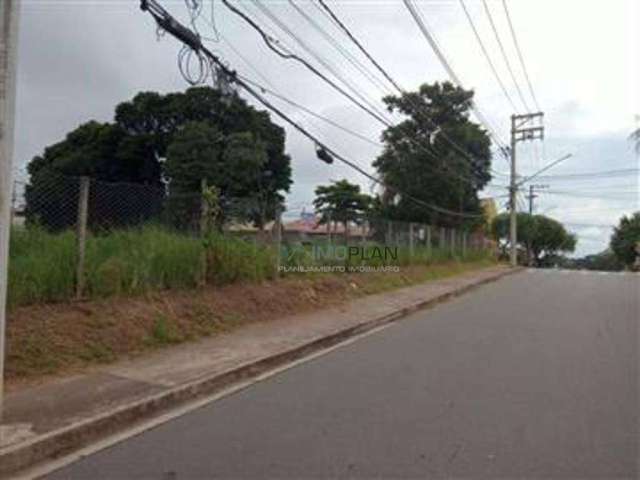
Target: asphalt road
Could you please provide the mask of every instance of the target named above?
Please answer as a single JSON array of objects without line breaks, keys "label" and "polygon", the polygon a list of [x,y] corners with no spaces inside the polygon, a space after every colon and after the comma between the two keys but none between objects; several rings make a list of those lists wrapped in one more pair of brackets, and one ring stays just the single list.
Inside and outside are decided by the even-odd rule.
[{"label": "asphalt road", "polygon": [[640,275],[549,271],[531,271],[512,276],[410,318],[367,337],[79,461],[49,476],[53,479],[147,478],[160,479],[225,478],[452,478],[638,478],[639,438],[639,330]]}]

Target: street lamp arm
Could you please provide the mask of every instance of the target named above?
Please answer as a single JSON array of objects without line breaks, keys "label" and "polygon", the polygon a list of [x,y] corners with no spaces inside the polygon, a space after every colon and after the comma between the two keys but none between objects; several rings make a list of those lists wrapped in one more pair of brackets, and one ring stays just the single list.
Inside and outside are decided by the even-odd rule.
[{"label": "street lamp arm", "polygon": [[516,185],[518,187],[529,181],[558,164],[567,159],[572,157],[574,155],[570,153],[552,162],[533,174],[520,180]]}]

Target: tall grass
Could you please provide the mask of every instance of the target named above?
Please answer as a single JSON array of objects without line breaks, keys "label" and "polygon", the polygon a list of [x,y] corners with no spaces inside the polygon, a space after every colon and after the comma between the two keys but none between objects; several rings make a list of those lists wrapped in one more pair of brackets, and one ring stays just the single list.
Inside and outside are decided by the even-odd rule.
[{"label": "tall grass", "polygon": [[255,243],[236,238],[213,234],[205,240],[207,262],[206,279],[208,283],[219,285],[242,281],[258,281],[276,278],[276,261],[275,252],[269,247],[256,245]]},{"label": "tall grass", "polygon": [[[274,253],[264,247],[257,247],[244,240],[213,235],[206,240],[169,231],[160,227],[148,226],[138,229],[113,231],[103,235],[91,235],[87,238],[85,264],[85,296],[93,298],[125,294],[138,294],[154,290],[195,288],[206,281],[213,284],[225,284],[237,281],[257,281],[275,277]],[[11,239],[9,267],[9,305],[13,307],[19,305],[64,301],[73,298],[75,285],[76,246],[74,232],[51,233],[36,227],[14,229]]]},{"label": "tall grass", "polygon": [[8,285],[8,301],[10,306],[42,302],[54,302],[71,298],[74,289],[75,253],[75,236],[73,232],[66,232],[56,235],[50,234],[39,228],[15,228],[11,233],[9,262],[8,269],[9,280]]},{"label": "tall grass", "polygon": [[[105,234],[91,235],[87,238],[85,264],[85,297],[96,298],[118,295],[139,294],[155,290],[196,288],[204,283],[221,285],[242,281],[254,282],[276,278],[276,252],[271,248],[233,237],[213,234],[204,239],[173,232],[158,226],[146,226],[141,228],[111,231]],[[9,306],[64,301],[73,298],[75,285],[76,246],[74,232],[51,233],[39,227],[15,228],[11,236],[9,270]],[[335,265],[376,267],[383,266],[429,265],[459,258],[449,250],[416,246],[413,256],[406,247],[397,248],[397,258],[388,257],[376,258],[373,252],[377,245],[368,245],[356,255],[347,260],[314,258],[308,246],[294,255],[281,257],[282,263],[289,266]],[[464,261],[474,261],[487,258],[487,252],[469,250]]]},{"label": "tall grass", "polygon": [[202,241],[198,238],[181,235],[156,227],[146,227],[139,229],[114,231],[104,235],[90,237],[87,243],[86,256],[86,294],[91,297],[107,296],[121,294],[135,294],[153,290],[196,287],[200,281],[202,273],[201,257],[203,249]]}]

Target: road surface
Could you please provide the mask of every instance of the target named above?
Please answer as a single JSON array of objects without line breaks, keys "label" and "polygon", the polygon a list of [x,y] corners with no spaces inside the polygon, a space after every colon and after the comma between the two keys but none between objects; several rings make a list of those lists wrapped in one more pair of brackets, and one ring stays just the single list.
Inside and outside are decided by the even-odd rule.
[{"label": "road surface", "polygon": [[110,479],[133,478],[176,479],[207,478],[419,478],[450,477],[483,478],[638,478],[639,428],[639,317],[640,275],[552,271],[527,271],[504,279],[408,319],[88,457],[48,476],[53,479]]}]

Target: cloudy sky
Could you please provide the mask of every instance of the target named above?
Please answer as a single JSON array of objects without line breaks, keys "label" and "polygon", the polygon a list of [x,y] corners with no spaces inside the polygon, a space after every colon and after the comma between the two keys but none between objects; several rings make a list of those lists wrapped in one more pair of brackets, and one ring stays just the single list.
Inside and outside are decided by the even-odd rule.
[{"label": "cloudy sky", "polygon": [[[546,141],[518,145],[518,168],[521,175],[531,174],[547,163],[571,152],[573,156],[547,173],[556,177],[539,179],[550,187],[536,199],[536,211],[557,218],[579,235],[578,255],[605,249],[612,227],[621,215],[638,209],[638,173],[594,178],[574,177],[578,174],[639,168],[638,158],[626,137],[637,125],[640,112],[640,6],[638,0],[506,0],[538,103],[545,113]],[[23,0],[20,31],[15,169],[18,177],[24,179],[24,165],[47,145],[62,139],[67,132],[89,119],[111,121],[115,105],[143,90],[176,91],[187,87],[177,68],[178,43],[167,36],[159,38],[152,19],[140,11],[138,0]],[[381,149],[375,144],[383,127],[300,65],[279,58],[264,46],[257,34],[217,0],[207,0],[196,25],[210,47],[239,72],[374,141],[366,143],[273,98],[272,100],[336,150],[367,168]],[[367,1],[352,0],[329,3],[369,51],[406,90],[422,83],[448,79],[445,71],[400,0]],[[422,0],[415,3],[464,87],[475,90],[477,105],[502,140],[507,140],[512,107],[492,73],[458,0]],[[391,92],[362,74],[288,2],[264,0],[260,3],[339,74],[379,108],[381,96]],[[347,177],[369,189],[367,181],[346,167],[318,162],[311,143],[288,128],[287,149],[293,159],[295,183],[288,200],[291,215],[310,205],[316,185]],[[521,112],[523,108],[481,0],[466,0],[468,11],[510,96]],[[528,105],[534,107],[512,40],[501,0],[486,1],[509,62]],[[374,70],[312,1],[295,0],[299,8],[370,71]],[[271,21],[254,1],[235,2],[291,51],[310,57],[300,44]],[[187,9],[183,0],[159,0],[177,18],[188,23]],[[509,170],[506,161],[496,154],[493,169],[501,173]],[[501,188],[491,188],[485,195],[503,195]],[[507,178],[497,175],[494,184],[504,184]]]}]

